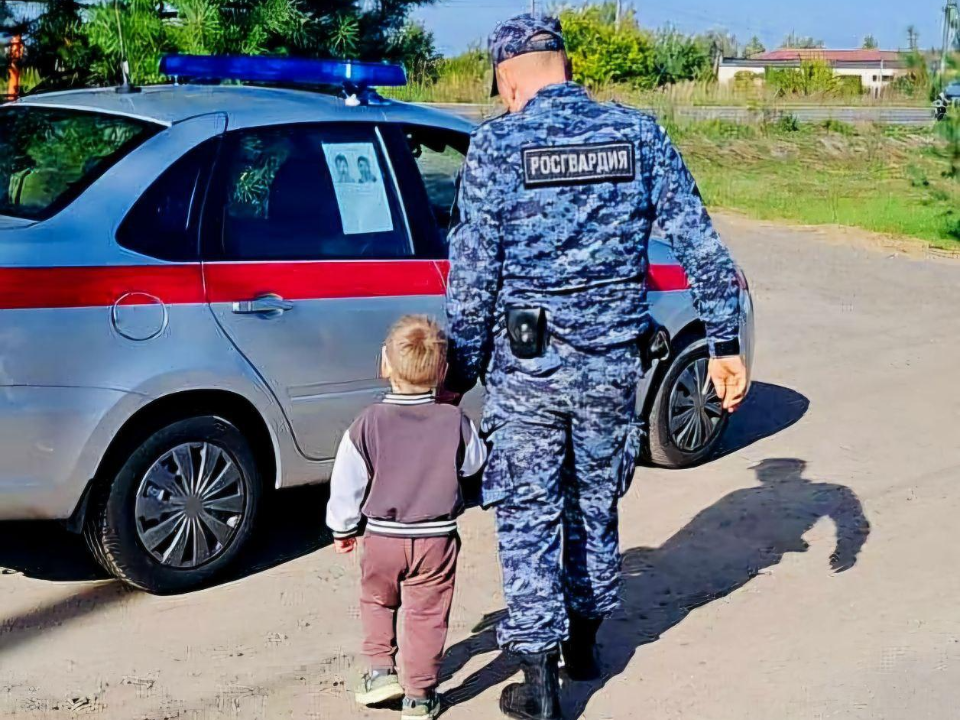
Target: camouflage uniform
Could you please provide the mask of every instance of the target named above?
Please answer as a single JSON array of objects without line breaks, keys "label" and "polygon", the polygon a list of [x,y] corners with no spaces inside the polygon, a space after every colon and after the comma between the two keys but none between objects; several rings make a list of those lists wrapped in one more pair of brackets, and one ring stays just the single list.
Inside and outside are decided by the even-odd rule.
[{"label": "camouflage uniform", "polygon": [[[623,106],[595,103],[579,85],[569,82],[543,88],[521,111],[489,121],[475,131],[462,176],[459,204],[462,219],[450,236],[451,266],[447,301],[451,355],[450,389],[467,390],[483,374],[488,395],[482,425],[493,446],[483,485],[483,505],[495,506],[508,616],[499,629],[500,645],[516,652],[535,653],[551,649],[568,635],[568,611],[590,618],[604,617],[616,608],[619,592],[618,501],[632,477],[642,431],[635,418],[636,390],[641,373],[638,348],[649,322],[646,299],[647,247],[653,223],[657,221],[686,271],[713,355],[738,355],[739,309],[735,265],[711,223],[692,178],[675,148],[653,118]],[[514,306],[545,308],[551,341],[543,357],[515,358],[504,332],[505,310]]]}]

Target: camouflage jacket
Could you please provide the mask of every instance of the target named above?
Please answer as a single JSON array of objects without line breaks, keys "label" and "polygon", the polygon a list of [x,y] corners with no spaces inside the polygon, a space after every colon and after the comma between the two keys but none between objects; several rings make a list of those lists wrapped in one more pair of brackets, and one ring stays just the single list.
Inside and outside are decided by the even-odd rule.
[{"label": "camouflage jacket", "polygon": [[647,248],[652,226],[658,223],[688,276],[696,308],[706,328],[713,355],[738,355],[739,293],[735,263],[713,227],[691,174],[666,134],[652,117],[619,105],[597,103],[576,83],[564,83],[543,88],[522,111],[489,121],[476,128],[462,174],[459,201],[460,221],[450,234],[451,269],[446,300],[451,353],[450,388],[464,390],[474,385],[489,353],[491,342],[508,306],[545,307],[551,335],[582,350],[596,351],[636,341],[650,324],[646,300]]}]

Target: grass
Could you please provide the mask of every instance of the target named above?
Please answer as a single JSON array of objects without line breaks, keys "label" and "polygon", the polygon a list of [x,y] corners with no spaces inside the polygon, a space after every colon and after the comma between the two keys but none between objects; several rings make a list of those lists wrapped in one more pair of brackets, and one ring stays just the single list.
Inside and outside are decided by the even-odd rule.
[{"label": "grass", "polygon": [[[709,205],[736,210],[761,219],[781,219],[806,224],[832,224],[858,227],[884,234],[926,241],[935,246],[960,250],[960,179],[944,176],[951,166],[945,155],[945,142],[930,128],[849,124],[834,120],[818,124],[799,123],[789,112],[790,102],[758,96],[752,100],[758,122],[741,124],[724,121],[681,121],[675,108],[712,104],[743,105],[748,97],[714,85],[687,83],[662,91],[642,93],[614,86],[595,93],[599,99],[615,99],[636,106],[650,108],[669,129],[694,172]],[[417,83],[392,91],[391,96],[409,101],[489,103],[489,76],[479,72],[482,57],[469,62],[464,58],[446,68],[436,83]],[[852,102],[850,98],[819,98],[819,104],[877,104],[864,96]],[[893,102],[889,97],[880,104]]]},{"label": "grass", "polygon": [[[733,85],[721,86],[715,83],[683,82],[654,90],[639,90],[629,86],[613,84],[594,90],[594,95],[603,100],[614,100],[638,107],[658,108],[667,106],[718,107],[750,107],[760,110],[803,106],[912,107],[928,107],[932,104],[927,97],[914,97],[890,92],[878,99],[870,95],[819,94],[800,96],[782,96],[761,87],[744,89]],[[462,56],[443,61],[438,78],[433,82],[414,79],[405,87],[388,90],[384,93],[398,100],[414,102],[460,103],[488,104],[490,100],[489,95],[492,73],[487,67],[485,59],[472,59]]]},{"label": "grass", "polygon": [[761,86],[745,88],[732,83],[725,86],[712,82],[708,83],[688,81],[666,86],[657,90],[641,91],[625,86],[613,85],[596,90],[598,97],[617,100],[634,106],[657,107],[666,105],[704,107],[714,106],[768,108],[805,106],[926,107],[931,103],[924,97],[915,97],[889,92],[877,99],[870,94],[818,93],[806,95],[780,95],[768,88]]},{"label": "grass", "polygon": [[784,219],[805,224],[837,224],[864,228],[875,232],[924,240],[938,247],[960,249],[960,182],[943,176],[949,166],[940,153],[942,145],[932,130],[897,127],[854,126],[832,121],[820,125],[798,124],[783,120],[771,125],[738,125],[717,121],[670,127],[700,185],[708,205],[736,210],[761,219]]}]

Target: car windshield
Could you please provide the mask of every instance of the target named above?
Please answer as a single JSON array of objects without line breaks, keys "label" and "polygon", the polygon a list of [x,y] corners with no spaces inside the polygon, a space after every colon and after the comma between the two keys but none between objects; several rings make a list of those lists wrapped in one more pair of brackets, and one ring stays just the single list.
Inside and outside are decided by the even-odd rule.
[{"label": "car windshield", "polygon": [[41,220],[50,217],[64,207],[122,157],[162,127],[130,118],[77,110],[24,106],[0,107],[0,214],[28,219]]}]

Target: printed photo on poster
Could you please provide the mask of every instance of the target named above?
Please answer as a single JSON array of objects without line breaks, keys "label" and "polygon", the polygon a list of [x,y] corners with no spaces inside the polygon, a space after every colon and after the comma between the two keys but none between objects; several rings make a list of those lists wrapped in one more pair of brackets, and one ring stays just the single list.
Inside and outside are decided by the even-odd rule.
[{"label": "printed photo on poster", "polygon": [[393,224],[389,204],[375,148],[372,143],[335,143],[323,145],[324,154],[332,179],[345,235],[377,233],[393,231]]}]

